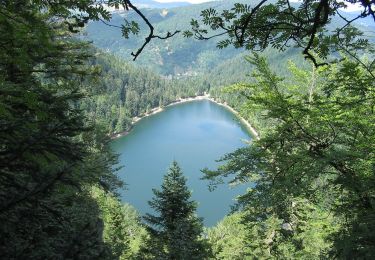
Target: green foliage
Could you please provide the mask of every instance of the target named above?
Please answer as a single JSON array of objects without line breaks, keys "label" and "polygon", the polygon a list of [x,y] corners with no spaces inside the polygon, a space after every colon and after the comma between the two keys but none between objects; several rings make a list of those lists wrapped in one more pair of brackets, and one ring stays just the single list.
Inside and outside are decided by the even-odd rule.
[{"label": "green foliage", "polygon": [[[242,93],[246,100],[242,112],[259,111],[267,130],[262,133],[260,140],[254,140],[251,146],[240,149],[222,158],[229,162],[216,171],[206,171],[206,178],[214,181],[222,176],[234,175],[233,182],[255,182],[255,186],[239,199],[246,215],[246,222],[256,226],[260,223],[268,228],[259,230],[267,243],[256,246],[252,250],[268,248],[268,257],[294,257],[317,258],[330,253],[345,258],[372,258],[374,253],[373,221],[374,155],[373,151],[374,139],[373,123],[374,89],[373,78],[370,73],[355,61],[344,59],[341,63],[310,72],[306,72],[292,65],[293,78],[285,80],[271,71],[265,60],[256,55],[250,60],[256,67],[252,83],[236,85],[232,90]],[[283,231],[280,225],[288,229]],[[286,234],[289,229],[291,234]]]},{"label": "green foliage", "polygon": [[[239,3],[228,9],[228,1],[217,9],[210,8],[202,12],[203,24],[213,30],[226,29],[229,38],[219,37],[218,48],[229,46],[252,48],[260,47],[271,60],[271,67],[257,55],[249,60],[253,67],[244,66],[241,51],[220,52],[211,41],[198,46],[196,41],[186,41],[181,37],[151,44],[142,63],[151,64],[161,72],[176,75],[175,79],[159,76],[147,70],[132,67],[116,58],[100,53],[92,58],[93,51],[88,44],[77,41],[71,36],[90,21],[109,20],[112,16],[102,5],[90,0],[56,1],[0,1],[0,8],[0,211],[0,257],[6,259],[132,259],[206,259],[210,257],[221,259],[264,258],[268,259],[373,258],[375,250],[374,169],[374,63],[357,57],[357,51],[369,47],[369,40],[346,22],[337,30],[328,26],[334,19],[329,19],[344,3],[322,1],[305,2],[297,8],[284,1],[254,7]],[[107,134],[130,129],[133,117],[149,113],[152,108],[164,106],[181,97],[195,96],[207,92],[235,107],[261,130],[261,139],[224,157],[228,163],[215,171],[206,171],[206,178],[215,181],[220,177],[235,174],[233,182],[254,182],[255,186],[239,199],[240,213],[233,214],[207,232],[208,239],[203,238],[202,222],[195,214],[196,208],[178,164],[174,162],[163,183],[161,191],[154,190],[155,197],[149,204],[159,215],[146,215],[147,229],[141,227],[137,213],[129,205],[122,205],[114,193],[121,183],[113,173],[117,158],[110,152]],[[193,17],[192,25],[195,36],[202,37],[210,31],[199,24],[195,13],[200,7],[192,6],[185,12],[176,9],[162,16],[156,10],[147,10],[157,32],[173,31],[185,21]],[[295,39],[299,46],[305,47],[304,54],[316,63],[340,49],[354,60],[344,57],[337,64],[307,71],[300,69],[307,66],[300,61],[290,65],[290,73],[279,67],[285,57],[296,56],[292,49],[278,55],[269,46],[284,51],[290,39]],[[108,40],[113,32],[107,27],[97,38],[100,45],[123,54],[140,45],[139,41],[129,41],[126,48],[118,41]],[[121,30],[126,38],[133,34],[143,34],[144,27],[133,20],[126,20]],[[370,16],[374,3],[360,2],[365,9],[361,16]],[[128,1],[112,0],[107,4],[117,8]],[[242,80],[223,93],[218,88]],[[101,72],[95,83],[88,76]],[[249,80],[244,76],[254,68],[253,78]],[[115,24],[123,17],[113,16]],[[185,36],[194,36],[190,31]]]},{"label": "green foliage", "polygon": [[99,217],[100,212],[97,204],[90,195],[88,190],[91,185],[99,185],[109,191],[113,191],[122,184],[113,173],[112,165],[118,160],[109,150],[107,137],[99,130],[86,123],[84,115],[77,105],[83,96],[81,85],[83,79],[95,71],[86,63],[91,51],[87,44],[78,42],[72,39],[71,34],[84,18],[76,16],[69,10],[77,8],[87,12],[88,19],[93,19],[102,9],[90,9],[85,1],[70,1],[58,5],[50,1],[1,1],[0,6],[1,59],[0,70],[0,198],[0,257],[6,259],[81,259],[106,258],[112,254],[102,238],[103,224]]},{"label": "green foliage", "polygon": [[104,241],[111,249],[112,257],[122,259],[133,259],[138,252],[140,245],[141,245],[143,236],[146,235],[146,231],[142,226],[138,214],[134,208],[128,204],[124,204],[113,195],[105,192],[101,188],[93,187],[91,191],[92,196],[98,203],[104,225],[103,236]]},{"label": "green foliage", "polygon": [[203,230],[202,220],[195,215],[196,207],[196,203],[190,200],[191,194],[186,185],[186,180],[182,173],[178,163],[174,161],[168,172],[164,177],[161,191],[157,190],[153,190],[155,197],[149,202],[150,206],[160,215],[155,215],[147,214],[144,218],[147,224],[147,228],[150,234],[150,238],[145,244],[141,251],[141,259],[207,259],[209,252],[205,239],[201,237]]},{"label": "green foliage", "polygon": [[90,120],[99,124],[104,128],[106,132],[111,134],[131,130],[133,118],[138,116],[142,116],[150,112],[154,108],[165,106],[177,100],[182,97],[188,97],[202,94],[206,90],[196,85],[192,86],[187,83],[178,82],[175,80],[163,78],[148,70],[135,67],[124,61],[111,55],[102,53],[98,53],[92,61],[93,68],[100,68],[99,75],[95,82],[87,82],[88,88],[88,96],[81,100],[80,107],[85,113]]},{"label": "green foliage", "polygon": [[338,228],[337,224],[329,213],[316,207],[307,201],[302,199],[295,199],[285,210],[290,211],[291,218],[288,222],[279,218],[275,215],[271,215],[264,219],[256,219],[252,216],[262,213],[255,208],[235,213],[226,217],[214,227],[208,229],[207,232],[208,239],[213,251],[214,259],[319,259],[327,256],[328,250],[332,247],[332,243],[329,238]]},{"label": "green foliage", "polygon": [[338,229],[338,225],[328,211],[321,209],[305,199],[293,198],[288,201],[288,203],[284,203],[283,218],[276,213],[263,214],[263,219],[255,219],[254,215],[262,214],[257,208],[251,208],[244,212],[244,221],[247,227],[246,241],[250,241],[246,255],[250,258],[295,259],[316,259],[327,258],[329,250],[333,247],[329,237]]},{"label": "green foliage", "polygon": [[226,37],[217,39],[217,47],[221,49],[232,45],[237,48],[245,48],[249,50],[257,50],[262,51],[269,47],[283,51],[293,45],[302,49],[303,55],[317,66],[323,65],[319,59],[332,58],[331,53],[344,50],[355,55],[358,50],[364,50],[370,47],[369,41],[358,28],[353,26],[354,21],[367,17],[373,18],[374,14],[370,9],[374,7],[374,3],[357,2],[362,10],[355,18],[351,19],[340,13],[339,9],[353,3],[352,1],[328,1],[324,0],[314,1],[301,1],[297,3],[283,0],[271,2],[264,0],[262,1],[245,1],[235,1],[231,8],[220,10],[209,7],[201,12],[201,22],[194,18],[190,21],[191,31],[185,31],[184,36],[204,40],[226,35]]},{"label": "green foliage", "polygon": [[[215,42],[201,42],[194,40],[184,38],[182,34],[177,34],[171,38],[164,40],[155,39],[145,48],[135,62],[143,68],[148,68],[157,73],[167,76],[172,75],[178,77],[184,75],[188,78],[197,74],[202,74],[207,73],[223,61],[238,55],[241,51],[228,49],[224,52],[217,50]],[[92,40],[94,45],[117,56],[122,58],[127,61],[132,59],[131,52],[142,44],[148,33],[148,29],[144,23],[140,20],[134,12],[113,13],[113,15],[110,23],[116,26],[121,26],[124,22],[124,17],[129,20],[135,20],[139,25],[140,31],[138,37],[129,37],[129,39],[124,39],[121,35],[121,31],[115,27],[109,27],[100,22],[95,22],[91,23],[85,28],[84,37],[89,40]],[[198,18],[201,9],[213,3],[206,3],[202,5],[191,5],[178,8],[168,9],[166,15],[162,14],[163,10],[157,9],[142,9],[142,11],[155,28],[155,33],[161,35],[178,30],[184,30],[188,26],[190,18],[194,17]],[[203,57],[209,59],[202,63],[198,63],[198,60]],[[227,1],[223,1],[220,5],[230,6]]]},{"label": "green foliage", "polygon": [[123,37],[127,39],[129,38],[129,35],[130,33],[136,35],[138,34],[140,30],[139,27],[138,23],[137,23],[134,21],[128,22],[130,21],[125,20],[125,24],[124,25],[123,24],[121,29]]},{"label": "green foliage", "polygon": [[247,232],[245,225],[241,223],[242,217],[240,213],[236,213],[231,215],[227,216],[222,220],[215,226],[206,230],[208,241],[212,249],[212,252],[214,256],[214,259],[230,259],[237,260],[244,259],[245,255],[248,250],[248,246],[249,242],[253,244],[253,241],[246,241]]}]

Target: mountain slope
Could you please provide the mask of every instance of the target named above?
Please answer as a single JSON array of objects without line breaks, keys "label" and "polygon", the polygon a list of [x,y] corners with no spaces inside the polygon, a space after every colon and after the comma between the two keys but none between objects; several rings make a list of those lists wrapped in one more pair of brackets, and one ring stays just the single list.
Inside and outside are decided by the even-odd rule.
[{"label": "mountain slope", "polygon": [[[216,49],[216,41],[200,41],[184,38],[181,33],[174,37],[166,40],[161,40],[155,39],[147,46],[137,60],[137,64],[151,68],[155,71],[164,75],[193,74],[198,73],[203,70],[206,71],[213,68],[218,64],[237,55],[244,51],[231,48],[223,50]],[[110,24],[119,25],[123,23],[125,19],[139,21],[141,29],[139,37],[131,36],[130,40],[122,37],[120,29],[113,27],[109,27],[100,22],[91,22],[86,29],[84,38],[93,41],[94,45],[104,50],[115,54],[127,60],[132,60],[131,52],[136,50],[141,46],[148,31],[147,27],[139,19],[134,13],[121,12],[113,13],[113,18]],[[155,27],[156,32],[164,35],[167,31],[184,30],[189,29],[191,18],[199,18],[200,11],[213,5],[217,9],[230,8],[235,1],[230,1],[221,2],[213,2],[197,5],[192,5],[164,10],[147,8],[141,10]]]},{"label": "mountain slope", "polygon": [[[181,33],[173,37],[166,40],[153,39],[137,59],[136,64],[149,68],[158,73],[165,75],[171,75],[180,77],[184,75],[189,76],[202,74],[206,74],[224,62],[236,57],[241,54],[249,53],[243,49],[237,49],[230,47],[223,49],[217,49],[216,44],[220,37],[207,41],[200,41],[193,39],[185,39]],[[132,12],[118,12],[113,14],[112,25],[119,25],[123,23],[125,19],[129,21],[134,20],[139,22],[141,31],[139,37],[131,36],[129,40],[122,37],[120,29],[107,26],[100,22],[93,22],[88,25],[85,32],[85,38],[93,41],[94,45],[106,51],[110,52],[127,60],[132,60],[131,52],[137,50],[142,44],[148,32],[146,25]],[[200,12],[208,7],[212,7],[218,10],[228,9],[232,8],[234,3],[239,2],[250,4],[257,4],[258,0],[247,1],[243,0],[224,0],[226,1],[209,2],[197,5],[188,5],[174,8],[158,9],[145,8],[141,10],[154,26],[157,33],[164,36],[168,31],[173,32],[177,30],[183,31],[190,28],[190,22],[192,18],[200,20]],[[366,30],[373,28],[368,20],[364,20],[360,19],[357,24]],[[275,62],[285,61],[285,59],[274,58],[281,54],[276,51],[268,51],[267,55],[273,58]],[[343,23],[342,19],[334,19],[328,27],[329,30],[333,29]],[[349,19],[354,18],[356,13],[342,12]],[[151,3],[156,2],[151,0],[139,0],[138,4],[147,3]],[[155,6],[158,7],[164,6],[164,4]],[[298,54],[295,50],[292,54]],[[239,62],[235,65],[241,66]]]},{"label": "mountain slope", "polygon": [[134,0],[136,1],[132,1],[137,7],[144,8],[170,8],[186,6],[191,5],[191,3],[182,1],[178,1],[166,3],[162,3],[157,1],[149,0]]}]

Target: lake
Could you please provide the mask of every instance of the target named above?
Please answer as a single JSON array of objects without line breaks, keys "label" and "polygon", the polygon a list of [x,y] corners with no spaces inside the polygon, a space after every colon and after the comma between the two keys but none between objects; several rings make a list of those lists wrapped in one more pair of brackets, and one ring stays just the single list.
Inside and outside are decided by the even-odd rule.
[{"label": "lake", "polygon": [[200,180],[202,176],[201,169],[206,168],[214,169],[220,164],[215,161],[225,154],[245,145],[245,139],[250,141],[251,137],[245,126],[241,124],[234,114],[222,106],[208,100],[198,100],[167,107],[161,112],[145,118],[136,123],[129,134],[113,141],[111,145],[114,151],[120,155],[119,160],[124,167],[119,172],[120,177],[126,184],[126,190],[121,191],[122,200],[131,204],[142,214],[153,212],[147,202],[153,197],[152,188],[160,189],[163,177],[173,160],[177,160],[187,180],[189,188],[192,192],[192,198],[198,202],[197,216],[203,217],[205,226],[213,226],[230,211],[230,206],[234,204],[236,196],[245,192],[246,187],[242,186],[230,187],[226,185],[220,185],[212,193],[208,189],[208,181]]}]

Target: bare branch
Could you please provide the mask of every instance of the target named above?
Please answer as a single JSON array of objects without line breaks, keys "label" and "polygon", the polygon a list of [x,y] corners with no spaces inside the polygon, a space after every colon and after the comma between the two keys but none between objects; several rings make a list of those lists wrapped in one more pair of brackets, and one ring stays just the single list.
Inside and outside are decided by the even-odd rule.
[{"label": "bare branch", "polygon": [[243,25],[242,27],[241,25],[241,33],[239,41],[240,43],[244,41],[244,37],[245,31],[249,24],[250,24],[251,20],[252,19],[254,14],[256,14],[256,13],[261,6],[269,0],[263,0],[257,4],[251,11],[247,17]]},{"label": "bare branch", "polygon": [[[318,30],[318,29],[326,24],[328,20],[329,10],[329,5],[328,0],[321,0],[315,12],[314,23],[312,28],[309,33],[310,35],[309,41],[303,52],[306,58],[310,59],[314,64],[315,68],[316,67],[328,64],[327,63],[323,63],[321,64],[317,63],[316,59],[315,58],[310,52],[311,49]],[[322,13],[323,11],[323,19],[321,19]]]},{"label": "bare branch", "polygon": [[142,19],[145,22],[149,28],[149,35],[145,38],[145,42],[143,44],[135,53],[133,52],[130,54],[134,57],[133,60],[136,60],[146,46],[146,45],[150,43],[151,40],[155,38],[162,39],[167,39],[172,37],[181,31],[177,30],[175,32],[171,33],[172,32],[167,32],[166,36],[162,36],[156,35],[154,33],[154,28],[152,24],[150,22],[140,10],[132,4],[129,0],[125,0],[123,4],[127,7],[129,7],[135,11]]},{"label": "bare branch", "polygon": [[[174,36],[181,31],[177,30],[172,33],[173,32],[166,32],[168,33],[164,36],[156,35],[154,33],[154,28],[153,26],[146,16],[135,6],[134,6],[130,0],[123,0],[122,2],[122,6],[124,10],[128,11],[131,9],[135,11],[147,25],[149,29],[149,33],[141,47],[134,53],[133,51],[131,54],[133,56],[133,60],[136,60],[137,58],[148,44],[152,41],[151,40],[155,38],[160,39],[166,39],[170,38]],[[122,26],[115,25],[109,23],[103,19],[99,19],[101,22],[108,26],[120,29],[122,29]],[[100,0],[96,2],[99,4],[108,4],[108,1]]]},{"label": "bare branch", "polygon": [[102,19],[100,19],[101,22],[108,26],[121,29],[123,27],[120,26],[111,24]]},{"label": "bare branch", "polygon": [[196,36],[195,38],[199,40],[207,40],[221,36],[229,33],[230,32],[232,31],[230,30],[226,31],[225,31],[221,33],[220,33],[210,36],[206,37],[201,34],[197,33],[196,32]]}]

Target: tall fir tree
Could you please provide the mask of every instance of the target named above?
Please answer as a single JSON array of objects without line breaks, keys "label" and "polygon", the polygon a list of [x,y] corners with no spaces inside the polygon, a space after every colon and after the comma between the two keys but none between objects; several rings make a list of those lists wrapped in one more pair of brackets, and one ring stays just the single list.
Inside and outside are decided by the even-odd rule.
[{"label": "tall fir tree", "polygon": [[206,240],[201,237],[203,230],[202,219],[197,217],[195,212],[197,207],[196,202],[191,200],[191,194],[186,184],[186,179],[176,161],[174,161],[164,179],[161,190],[153,190],[155,196],[149,203],[152,208],[159,214],[157,215],[146,214],[145,218],[150,235],[150,239],[146,242],[144,247],[141,251],[141,258],[146,259],[169,259],[173,260],[194,259],[207,259],[209,256],[209,251]]}]

